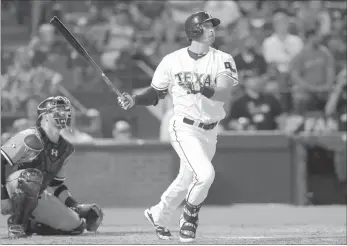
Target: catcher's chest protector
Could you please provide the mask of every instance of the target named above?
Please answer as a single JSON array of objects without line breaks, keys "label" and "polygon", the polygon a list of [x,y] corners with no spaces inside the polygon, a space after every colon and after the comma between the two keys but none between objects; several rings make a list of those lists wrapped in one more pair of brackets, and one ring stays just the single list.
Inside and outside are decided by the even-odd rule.
[{"label": "catcher's chest protector", "polygon": [[30,162],[24,163],[18,165],[18,169],[36,168],[42,172],[43,176],[43,180],[41,188],[41,192],[46,189],[48,185],[58,173],[62,167],[65,161],[74,151],[72,144],[68,142],[63,138],[61,137],[58,144],[55,144],[49,140],[42,129],[38,128],[39,135],[41,136],[41,140],[43,144],[44,148],[35,159]]}]

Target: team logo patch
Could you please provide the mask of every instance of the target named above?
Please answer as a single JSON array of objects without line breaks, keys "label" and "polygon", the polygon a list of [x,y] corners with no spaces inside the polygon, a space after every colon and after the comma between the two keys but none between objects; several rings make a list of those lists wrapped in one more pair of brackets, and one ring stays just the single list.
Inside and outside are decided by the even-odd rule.
[{"label": "team logo patch", "polygon": [[58,155],[58,150],[56,149],[51,149],[51,156],[57,157]]}]

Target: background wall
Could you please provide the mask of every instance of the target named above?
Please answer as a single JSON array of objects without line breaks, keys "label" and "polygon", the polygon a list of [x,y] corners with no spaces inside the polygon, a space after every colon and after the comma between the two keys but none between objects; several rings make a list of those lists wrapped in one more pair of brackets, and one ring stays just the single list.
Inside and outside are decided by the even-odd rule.
[{"label": "background wall", "polygon": [[[270,134],[241,135],[224,135],[220,136],[216,155],[213,161],[216,171],[216,178],[205,204],[228,205],[236,203],[279,203],[303,205],[307,202],[306,195],[307,183],[306,169],[302,144],[283,135]],[[107,143],[91,145],[77,145],[77,149],[68,166],[67,183],[73,194],[82,202],[96,202],[105,207],[139,207],[148,206],[158,201],[162,193],[174,179],[178,171],[178,158],[170,145],[154,142],[144,142],[146,143],[123,144]],[[328,186],[325,192],[329,193]],[[297,151],[301,149],[301,154]]]}]

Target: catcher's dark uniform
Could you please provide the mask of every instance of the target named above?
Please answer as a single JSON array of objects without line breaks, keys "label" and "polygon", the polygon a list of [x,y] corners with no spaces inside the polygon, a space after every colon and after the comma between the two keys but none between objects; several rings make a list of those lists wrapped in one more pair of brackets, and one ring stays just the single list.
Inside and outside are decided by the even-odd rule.
[{"label": "catcher's dark uniform", "polygon": [[[25,230],[26,234],[33,233],[44,235],[50,235],[61,234],[72,235],[81,234],[86,229],[89,231],[96,231],[103,218],[101,210],[96,204],[79,204],[73,199],[64,182],[65,178],[65,166],[69,157],[74,153],[74,146],[61,136],[60,137],[58,143],[53,143],[46,135],[44,130],[38,126],[19,132],[6,142],[1,148],[1,159],[2,177],[1,177],[2,189],[1,200],[9,199],[12,203],[12,215],[8,220],[9,228],[17,225]],[[11,231],[17,231],[12,228]]]}]

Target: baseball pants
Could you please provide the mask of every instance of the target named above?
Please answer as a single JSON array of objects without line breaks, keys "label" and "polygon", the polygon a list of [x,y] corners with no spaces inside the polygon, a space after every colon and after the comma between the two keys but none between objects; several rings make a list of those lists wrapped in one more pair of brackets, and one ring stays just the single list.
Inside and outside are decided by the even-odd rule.
[{"label": "baseball pants", "polygon": [[154,220],[158,225],[165,226],[168,224],[172,214],[182,202],[185,198],[191,205],[199,205],[206,199],[210,187],[214,181],[215,171],[211,162],[215,154],[217,139],[217,127],[211,130],[205,130],[196,126],[190,125],[183,122],[183,117],[177,116],[173,116],[170,122],[170,140],[172,145],[180,159],[180,167],[179,172],[176,178],[168,188],[162,195],[159,203],[151,208],[151,212]]},{"label": "baseball pants", "polygon": [[[47,190],[44,190],[39,199],[38,204],[32,214],[36,222],[44,224],[49,226],[55,229],[66,231],[72,231],[80,226],[81,220],[78,214],[69,208],[56,197]],[[19,170],[9,175],[6,181],[6,188],[11,198],[16,189],[18,184],[18,179],[20,175],[24,170]]]}]

